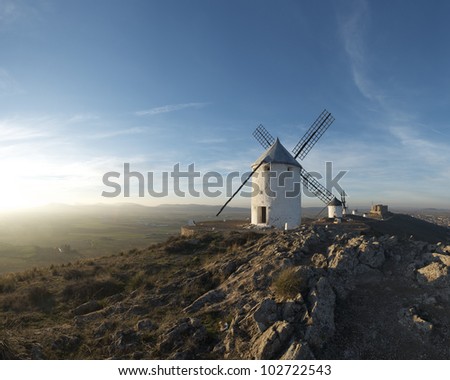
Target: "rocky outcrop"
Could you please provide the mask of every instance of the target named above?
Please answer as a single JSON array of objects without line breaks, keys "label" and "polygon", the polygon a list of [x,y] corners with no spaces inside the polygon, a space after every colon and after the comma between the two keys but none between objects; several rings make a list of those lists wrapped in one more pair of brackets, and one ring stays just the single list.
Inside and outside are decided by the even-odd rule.
[{"label": "rocky outcrop", "polygon": [[[97,299],[97,292],[88,290],[82,298],[74,292],[64,300],[68,303],[57,327],[48,328],[52,314],[46,315],[45,326],[28,334],[36,340],[20,346],[14,338],[12,346],[0,343],[0,357],[44,359],[82,357],[82,352],[95,351],[95,358],[132,359],[262,359],[304,360],[331,358],[386,358],[393,352],[400,356],[424,348],[423,358],[437,345],[444,358],[450,355],[448,311],[450,312],[450,246],[443,244],[431,244],[389,235],[373,236],[366,231],[351,231],[345,226],[326,226],[312,225],[289,231],[268,231],[251,239],[235,233],[227,237],[215,233],[184,240],[179,237],[169,244],[157,246],[155,257],[143,252],[139,264],[133,268],[129,261],[139,256],[138,251],[126,256],[115,256],[113,269],[97,268],[98,276],[108,275],[120,284],[118,293]],[[67,287],[53,292],[56,299],[72,288]],[[14,306],[12,294],[2,293],[2,297]],[[31,310],[21,323],[35,317],[37,311]]]},{"label": "rocky outcrop", "polygon": [[[380,269],[385,261],[384,248],[380,242],[373,239],[365,240],[364,237],[355,237],[348,240],[344,246],[341,242],[346,239],[345,235],[338,240],[339,243],[332,244],[328,249],[328,267],[334,269],[335,271],[344,275],[352,275],[358,266],[362,266],[368,269]],[[359,272],[362,272],[360,268]]]},{"label": "rocky outcrop", "polygon": [[196,312],[206,305],[213,304],[223,300],[224,299],[226,295],[222,290],[218,289],[214,289],[210,291],[201,296],[190,305],[184,309],[185,312],[190,313]]},{"label": "rocky outcrop", "polygon": [[158,349],[163,353],[170,353],[170,359],[194,359],[197,352],[201,352],[200,347],[205,341],[207,337],[207,331],[199,319],[193,318],[185,318],[180,320],[172,327],[161,335],[159,344],[158,345]]},{"label": "rocky outcrop", "polygon": [[256,309],[253,314],[253,318],[257,324],[258,328],[261,333],[265,332],[269,326],[273,325],[279,319],[277,303],[272,299],[264,299],[261,303],[256,306]]},{"label": "rocky outcrop", "polygon": [[93,300],[82,304],[73,310],[73,314],[77,316],[84,315],[93,312],[97,311],[103,308],[97,301]]},{"label": "rocky outcrop", "polygon": [[305,338],[311,346],[319,350],[327,340],[332,337],[335,331],[334,316],[335,301],[336,297],[328,281],[324,276],[318,282],[315,288],[311,292],[309,296],[309,301],[311,306],[310,315],[310,323],[306,331]]},{"label": "rocky outcrop", "polygon": [[437,287],[448,287],[450,283],[450,279],[448,271],[448,267],[440,262],[434,262],[426,266],[417,270],[417,279],[419,283],[424,284],[429,284],[433,285]]},{"label": "rocky outcrop", "polygon": [[294,341],[289,347],[287,351],[283,354],[280,359],[283,360],[311,360],[315,359],[314,355],[309,347],[308,343],[304,342],[300,342]]},{"label": "rocky outcrop", "polygon": [[398,314],[399,318],[399,322],[409,328],[412,328],[421,333],[427,335],[431,333],[433,329],[433,324],[419,316],[417,310],[413,306],[409,308],[402,308]]},{"label": "rocky outcrop", "polygon": [[294,328],[293,325],[285,321],[277,321],[259,337],[255,341],[252,346],[251,354],[254,359],[262,359],[262,360],[278,358],[290,341],[294,332]]},{"label": "rocky outcrop", "polygon": [[437,253],[432,253],[432,257],[437,260],[441,262],[444,265],[448,267],[450,266],[450,255],[448,255]]}]

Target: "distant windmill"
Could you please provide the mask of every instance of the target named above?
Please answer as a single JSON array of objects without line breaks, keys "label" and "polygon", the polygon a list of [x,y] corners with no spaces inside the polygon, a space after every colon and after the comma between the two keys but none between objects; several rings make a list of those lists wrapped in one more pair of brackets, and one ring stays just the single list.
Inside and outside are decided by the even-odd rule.
[{"label": "distant windmill", "polygon": [[341,195],[342,211],[342,215],[345,216],[346,216],[347,212],[346,195],[345,191],[343,190],[342,189]]},{"label": "distant windmill", "polygon": [[[303,137],[294,147],[291,155],[281,143],[278,138],[276,139],[261,125],[257,127],[253,134],[256,139],[266,150],[255,162],[252,166],[252,171],[227,202],[220,209],[216,216],[220,214],[227,205],[250,179],[254,177],[253,182],[258,193],[253,195],[251,201],[251,223],[257,225],[263,225],[281,228],[295,228],[301,224],[301,190],[291,188],[302,181],[307,190],[313,194],[327,205],[335,198],[332,193],[322,185],[302,167],[296,159],[303,160],[334,120],[333,116],[328,111],[324,110],[315,121]],[[271,186],[270,176],[276,176],[275,186]],[[291,176],[286,174],[292,172]],[[283,175],[283,181],[280,180]]]},{"label": "distant windmill", "polygon": [[328,208],[328,218],[342,218],[343,214],[343,205],[342,201],[339,201],[336,197],[332,197],[334,198],[329,202],[327,206]]}]

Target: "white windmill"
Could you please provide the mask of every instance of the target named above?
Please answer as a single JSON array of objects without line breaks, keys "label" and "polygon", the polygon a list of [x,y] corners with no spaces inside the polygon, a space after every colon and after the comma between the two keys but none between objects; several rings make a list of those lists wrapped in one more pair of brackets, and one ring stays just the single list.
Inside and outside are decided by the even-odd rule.
[{"label": "white windmill", "polygon": [[335,196],[328,205],[328,218],[342,218],[343,214],[343,205],[341,201],[339,201]]},{"label": "white windmill", "polygon": [[251,199],[251,223],[255,225],[267,225],[279,228],[300,225],[301,219],[301,192],[300,183],[301,179],[300,172],[301,166],[286,149],[277,138],[274,144],[258,158],[252,166],[253,171],[257,168],[252,178],[254,194]]},{"label": "white windmill", "polygon": [[303,160],[334,120],[333,116],[328,111],[324,110],[293,149],[291,155],[278,139],[276,139],[261,125],[256,128],[253,135],[266,150],[255,162],[252,166],[252,172],[223,206],[216,215],[217,217],[227,205],[249,180],[253,176],[253,192],[251,200],[251,223],[260,226],[270,226],[278,228],[297,228],[301,222],[301,196],[300,181],[309,192],[320,199],[327,205],[331,202],[334,197],[332,193],[323,186],[302,167],[297,158]]}]

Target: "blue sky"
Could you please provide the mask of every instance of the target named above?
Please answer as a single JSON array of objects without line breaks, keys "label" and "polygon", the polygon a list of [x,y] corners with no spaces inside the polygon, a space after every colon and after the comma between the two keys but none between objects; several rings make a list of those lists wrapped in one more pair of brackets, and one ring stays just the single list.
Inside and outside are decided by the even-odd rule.
[{"label": "blue sky", "polygon": [[[349,170],[340,183],[348,193],[350,204],[361,206],[374,202],[400,206],[449,207],[450,169],[449,129],[450,91],[450,1],[287,1],[106,1],[0,0],[0,168],[4,183],[0,191],[0,209],[31,206],[53,202],[80,203],[112,202],[221,204],[226,198],[138,198],[135,190],[130,198],[105,199],[100,192],[108,190],[102,182],[103,173],[111,171],[123,172],[123,162],[129,162],[133,170],[160,173],[178,163],[183,170],[192,162],[200,172],[217,171],[224,175],[233,171],[245,172],[263,150],[250,134],[260,122],[290,150],[325,107],[337,119],[303,162],[306,169],[324,174],[326,161],[332,161],[335,172]],[[235,199],[232,206],[249,205],[249,199]],[[303,198],[306,206],[320,205],[320,201]]]}]

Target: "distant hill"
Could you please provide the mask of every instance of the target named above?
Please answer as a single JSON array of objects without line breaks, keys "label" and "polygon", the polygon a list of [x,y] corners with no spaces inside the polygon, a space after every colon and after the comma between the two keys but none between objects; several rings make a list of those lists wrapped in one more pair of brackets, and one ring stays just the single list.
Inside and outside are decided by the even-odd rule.
[{"label": "distant hill", "polygon": [[395,235],[404,238],[411,238],[414,240],[419,240],[432,243],[445,242],[450,240],[450,230],[447,228],[404,214],[394,214],[389,218],[382,221],[364,219],[364,222],[370,226],[373,230],[375,232],[379,234],[386,234]]}]

